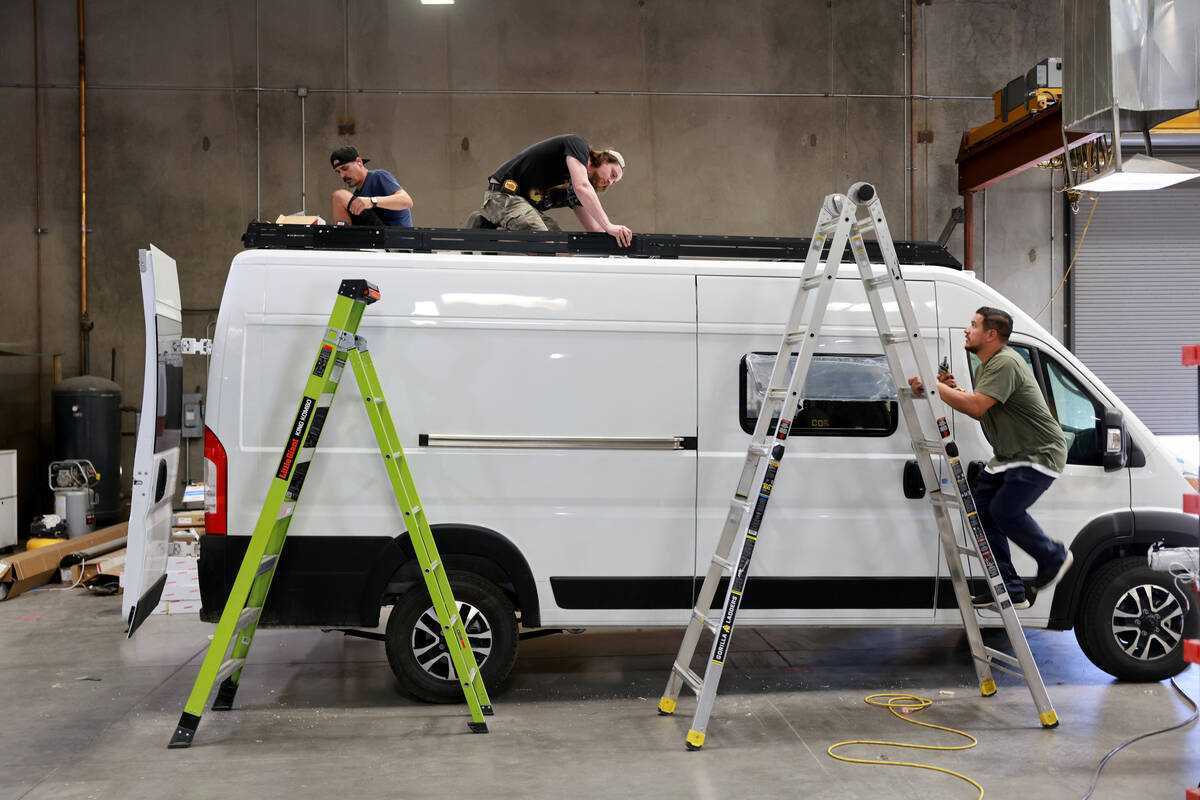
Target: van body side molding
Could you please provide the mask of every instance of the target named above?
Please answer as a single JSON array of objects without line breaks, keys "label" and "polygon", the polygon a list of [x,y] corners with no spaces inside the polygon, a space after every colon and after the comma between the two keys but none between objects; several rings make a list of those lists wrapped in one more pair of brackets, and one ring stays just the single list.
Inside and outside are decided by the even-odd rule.
[{"label": "van body side molding", "polygon": [[423,433],[418,435],[418,444],[422,447],[442,447],[501,449],[564,449],[587,450],[650,450],[655,451],[696,450],[698,446],[697,436],[650,437],[585,437],[474,435],[429,434]]}]

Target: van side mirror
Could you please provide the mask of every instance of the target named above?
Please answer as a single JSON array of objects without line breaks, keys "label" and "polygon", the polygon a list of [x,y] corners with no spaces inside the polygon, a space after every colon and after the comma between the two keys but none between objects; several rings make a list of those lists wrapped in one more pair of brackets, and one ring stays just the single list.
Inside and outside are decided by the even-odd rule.
[{"label": "van side mirror", "polygon": [[1103,465],[1106,471],[1115,471],[1125,467],[1127,460],[1127,451],[1126,446],[1127,438],[1125,422],[1123,414],[1120,410],[1112,408],[1106,408],[1104,414],[1104,421],[1103,440],[1104,444]]}]

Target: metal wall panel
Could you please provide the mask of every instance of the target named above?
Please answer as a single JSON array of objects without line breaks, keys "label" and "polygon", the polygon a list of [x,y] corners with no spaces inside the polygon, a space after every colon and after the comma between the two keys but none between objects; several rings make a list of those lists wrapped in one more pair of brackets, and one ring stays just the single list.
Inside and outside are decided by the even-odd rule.
[{"label": "metal wall panel", "polygon": [[[1197,370],[1181,366],[1181,345],[1200,343],[1200,178],[1158,191],[1102,193],[1081,248],[1078,244],[1092,201],[1082,199],[1073,232],[1073,250],[1079,252],[1073,270],[1073,313],[1074,351],[1156,434],[1197,434]],[[1200,169],[1200,156],[1156,149],[1155,156]]]}]

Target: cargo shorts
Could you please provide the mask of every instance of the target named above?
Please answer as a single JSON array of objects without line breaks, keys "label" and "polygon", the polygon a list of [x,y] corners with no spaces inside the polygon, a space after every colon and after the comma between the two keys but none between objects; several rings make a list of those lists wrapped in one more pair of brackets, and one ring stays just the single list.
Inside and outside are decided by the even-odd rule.
[{"label": "cargo shorts", "polygon": [[538,211],[523,197],[498,191],[490,190],[485,191],[481,215],[492,223],[509,230],[560,231],[561,227],[553,218]]}]

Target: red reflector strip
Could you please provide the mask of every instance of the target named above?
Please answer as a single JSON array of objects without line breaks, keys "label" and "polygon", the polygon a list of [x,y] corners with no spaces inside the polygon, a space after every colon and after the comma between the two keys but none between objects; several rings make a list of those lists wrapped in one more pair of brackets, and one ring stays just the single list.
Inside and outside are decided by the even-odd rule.
[{"label": "red reflector strip", "polygon": [[1182,501],[1182,505],[1184,513],[1196,514],[1200,514],[1200,494],[1188,493],[1183,495]]},{"label": "red reflector strip", "polygon": [[1184,641],[1184,645],[1183,656],[1185,660],[1191,663],[1200,663],[1200,640],[1192,639]]},{"label": "red reflector strip", "polygon": [[1182,346],[1182,365],[1187,366],[1200,366],[1200,345]]}]

